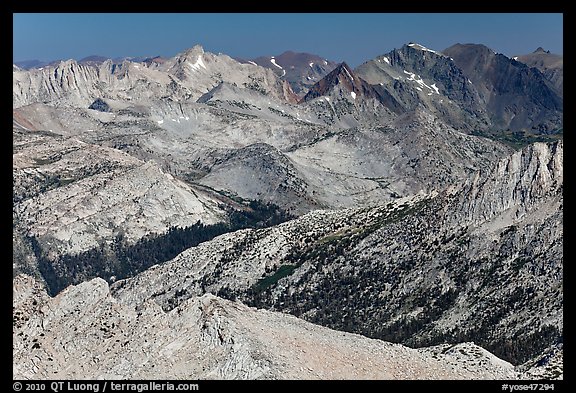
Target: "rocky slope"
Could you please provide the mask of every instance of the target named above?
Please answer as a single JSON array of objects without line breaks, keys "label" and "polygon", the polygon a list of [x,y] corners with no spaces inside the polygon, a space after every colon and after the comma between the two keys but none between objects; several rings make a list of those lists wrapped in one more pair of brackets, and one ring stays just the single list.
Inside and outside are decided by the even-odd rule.
[{"label": "rocky slope", "polygon": [[509,152],[504,146],[484,138],[473,137],[454,130],[424,111],[415,111],[398,117],[385,127],[359,127],[338,132],[292,151],[287,154],[305,176],[306,182],[316,198],[325,207],[369,206],[424,191],[439,190],[465,177],[470,173],[481,168],[488,168],[501,157]]},{"label": "rocky slope", "polygon": [[497,54],[485,46],[474,44],[456,44],[442,52],[453,58],[455,63],[469,79],[482,98],[493,127],[502,129],[523,130],[545,133],[551,133],[562,127],[562,119],[563,101],[556,89],[538,69],[528,67],[501,54]]},{"label": "rocky slope", "polygon": [[314,246],[298,248],[280,264],[296,266],[294,272],[282,280],[253,288],[241,298],[252,304],[290,312],[313,322],[336,328],[415,346],[472,340],[515,364],[520,363],[562,340],[562,245],[563,239],[562,190],[561,147],[537,145],[500,163],[496,171],[486,178],[481,177],[452,197],[444,195],[405,209],[416,209],[414,213],[390,218],[375,227],[350,228],[311,242]]},{"label": "rocky slope", "polygon": [[351,96],[353,100],[358,96],[362,96],[366,98],[378,98],[378,95],[375,91],[372,86],[360,78],[354,76],[350,67],[346,63],[342,63],[336,67],[336,68],[310,88],[308,92],[302,99],[304,103],[320,96],[326,96],[331,93],[332,90],[338,87],[339,89],[336,93],[344,93]]},{"label": "rocky slope", "polygon": [[472,340],[516,364],[526,362],[562,338],[562,157],[562,142],[555,145],[536,144],[501,161],[495,170],[471,177],[469,182],[443,193],[424,194],[379,207],[310,213],[296,220],[268,229],[231,233],[186,251],[172,261],[143,273],[131,280],[114,283],[113,288],[119,299],[134,305],[153,297],[165,310],[170,310],[191,296],[199,296],[207,291],[262,307],[283,311],[329,327],[416,346]]},{"label": "rocky slope", "polygon": [[489,124],[489,118],[482,105],[481,98],[468,79],[451,58],[439,52],[429,49],[418,44],[410,43],[358,66],[354,72],[378,89],[388,91],[397,103],[398,111],[402,113],[413,110],[422,106],[454,127],[466,130],[486,128]]},{"label": "rocky slope", "polygon": [[[360,78],[372,85],[349,87],[346,94],[364,92],[370,96],[378,96],[383,106],[397,114],[413,110],[421,105],[455,127],[470,130],[505,130],[550,133],[562,127],[562,71],[557,60],[542,60],[539,52],[526,59],[531,67],[526,67],[520,62],[495,53],[485,46],[472,44],[456,44],[442,53],[411,43],[366,63],[355,70]],[[289,81],[296,86],[300,96],[308,95],[307,101],[318,96],[316,84],[331,84],[328,76],[337,66],[333,63],[310,55],[287,52],[278,57],[238,62],[225,55],[207,53],[198,45],[171,58],[138,62],[127,60],[116,62],[111,60],[78,62],[69,60],[27,70],[13,69],[13,107],[19,107],[36,102],[87,107],[98,98],[126,101],[149,106],[154,99],[168,99],[178,102],[196,100],[223,82],[256,91],[286,103],[295,103],[301,98],[293,92]],[[293,81],[306,77],[306,84]],[[286,68],[275,62],[283,60]]]},{"label": "rocky slope", "polygon": [[69,106],[65,112],[50,105],[36,103],[15,109],[15,118],[36,130],[48,130],[94,144],[119,149],[143,161],[153,161],[163,170],[178,178],[247,199],[257,199],[282,205],[298,215],[316,208],[333,208],[357,205],[362,206],[413,194],[421,190],[440,188],[466,175],[469,171],[490,165],[510,150],[487,139],[466,136],[445,125],[441,119],[433,119],[427,109],[418,109],[398,117],[390,103],[373,87],[362,81],[345,65],[341,65],[314,87],[302,104],[291,104],[258,91],[223,81],[195,102],[178,102],[167,100],[153,100],[150,105],[114,99],[103,99],[104,111]]},{"label": "rocky slope", "polygon": [[454,127],[472,132],[485,131],[526,131],[538,133],[552,133],[562,127],[562,95],[548,79],[557,80],[519,62],[497,53],[482,45],[468,44],[458,44],[439,52],[415,43],[410,43],[358,66],[355,71],[359,76],[378,89],[387,91],[397,104],[399,112],[409,111],[422,106]]},{"label": "rocky slope", "polygon": [[357,76],[346,63],[341,63],[331,72],[312,86],[300,101],[308,106],[324,113],[331,125],[343,128],[349,128],[369,124],[381,124],[389,122],[396,114],[400,113],[398,102],[391,96],[387,90],[376,88]]},{"label": "rocky slope", "polygon": [[70,288],[51,299],[32,278],[22,275],[14,278],[13,351],[13,379],[292,379],[515,379],[519,377],[513,366],[471,343],[417,350],[353,334],[333,331],[284,314],[249,308],[241,303],[228,301],[208,294],[190,299],[167,313],[149,300],[134,308],[111,296],[106,281],[95,279]]},{"label": "rocky slope", "polygon": [[147,235],[164,233],[170,228],[176,226],[186,227],[197,223],[212,224],[227,221],[227,213],[220,207],[221,202],[201,190],[195,189],[164,172],[152,162],[144,162],[118,150],[87,143],[48,131],[34,131],[15,124],[13,135],[13,203],[14,275],[22,271],[40,278],[37,258],[40,254],[50,259],[67,254],[73,255],[109,244],[119,238],[132,245]]}]

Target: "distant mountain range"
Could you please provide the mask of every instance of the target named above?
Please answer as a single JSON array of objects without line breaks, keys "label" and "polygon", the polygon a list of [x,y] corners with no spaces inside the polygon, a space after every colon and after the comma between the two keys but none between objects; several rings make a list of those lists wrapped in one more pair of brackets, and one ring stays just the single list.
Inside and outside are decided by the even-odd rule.
[{"label": "distant mountain range", "polygon": [[[482,45],[470,44],[457,44],[440,52],[415,44],[410,44],[363,64],[357,68],[358,76],[373,85],[379,85],[369,95],[382,97],[393,111],[413,110],[417,105],[424,105],[429,109],[450,119],[450,124],[478,131],[488,127],[514,131],[529,130],[539,133],[553,132],[560,128],[563,99],[563,57],[548,52],[541,48],[530,54],[515,56],[511,59]],[[263,56],[252,59],[235,59],[243,64],[255,64],[272,70],[279,78],[288,82],[293,92],[307,101],[331,83],[323,79],[339,65],[334,62],[312,54],[287,51],[277,56]],[[136,63],[143,62],[149,67],[156,67],[168,60],[157,56],[145,58],[115,58],[111,62],[120,64],[126,60]],[[13,63],[23,70],[37,69],[49,65],[56,65],[59,61],[47,62],[30,60]],[[79,60],[78,64],[100,65],[109,59],[102,56],[92,55]],[[433,100],[439,86],[447,95],[448,100]],[[415,86],[406,86],[402,79],[416,82]],[[365,86],[363,90],[368,94],[369,87]],[[439,82],[427,84],[424,80]]]},{"label": "distant mountain range", "polygon": [[481,44],[457,44],[441,51],[410,42],[353,68],[311,54],[290,52],[244,60],[207,52],[198,44],[174,56],[110,59],[95,55],[78,60],[13,64],[13,375],[14,379],[77,378],[346,378],[563,379],[563,58],[540,49],[531,54],[509,58]]},{"label": "distant mountain range", "polygon": [[[107,60],[111,60],[115,63],[120,63],[125,60],[129,60],[135,62],[141,62],[151,58],[143,57],[119,57],[111,59],[108,57],[97,55],[91,55],[76,61],[80,64],[91,64],[95,65],[100,64]],[[29,60],[17,61],[13,64],[17,66],[21,69],[26,70],[41,68],[46,66],[55,65],[63,61],[64,60],[59,59],[57,60],[46,61],[34,60]]]}]

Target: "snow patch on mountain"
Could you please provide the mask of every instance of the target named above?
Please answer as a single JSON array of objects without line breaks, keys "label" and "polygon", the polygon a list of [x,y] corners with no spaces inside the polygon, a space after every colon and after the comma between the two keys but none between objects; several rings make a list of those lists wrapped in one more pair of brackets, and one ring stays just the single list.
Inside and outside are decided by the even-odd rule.
[{"label": "snow patch on mountain", "polygon": [[281,69],[283,69],[283,67],[282,67],[276,63],[275,59],[273,56],[270,60],[273,65]]},{"label": "snow patch on mountain", "polygon": [[201,70],[199,69],[202,68],[206,69],[206,67],[202,59],[202,55],[198,55],[198,57],[195,63],[193,64],[188,63],[191,68],[195,71]]},{"label": "snow patch on mountain", "polygon": [[418,49],[436,54],[441,56],[445,56],[439,52],[430,49],[422,45],[415,43],[409,43],[408,46],[411,47]]},{"label": "snow patch on mountain", "polygon": [[350,73],[346,67],[344,66],[343,68],[348,76],[351,80],[354,80],[354,78]]}]

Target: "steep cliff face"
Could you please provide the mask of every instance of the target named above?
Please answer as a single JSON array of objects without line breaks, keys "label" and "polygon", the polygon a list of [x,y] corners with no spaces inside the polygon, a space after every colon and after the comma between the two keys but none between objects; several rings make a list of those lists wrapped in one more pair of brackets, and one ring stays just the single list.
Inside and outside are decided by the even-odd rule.
[{"label": "steep cliff face", "polygon": [[96,83],[100,80],[99,73],[97,68],[84,65],[79,65],[75,60],[69,60],[60,63],[55,66],[49,66],[44,68],[27,71],[15,71],[13,74],[13,106],[18,107],[35,102],[47,102],[68,99],[79,103],[86,106],[90,104],[90,97],[98,97],[99,93]]},{"label": "steep cliff face", "polygon": [[54,298],[49,298],[35,281],[25,275],[14,279],[13,379],[252,379],[515,379],[519,377],[513,366],[471,343],[417,350],[348,333],[338,332],[306,322],[289,315],[250,308],[240,303],[228,301],[208,294],[190,299],[167,313],[149,299],[135,308],[113,298],[104,280],[96,279],[69,288]]},{"label": "steep cliff face", "polygon": [[500,213],[506,212],[515,219],[520,219],[541,204],[545,205],[548,200],[561,197],[563,186],[563,140],[552,144],[536,143],[514,153],[509,157],[499,161],[490,176],[483,176],[480,172],[473,177],[461,192],[457,203],[462,205],[461,210],[467,215],[468,219],[477,221],[488,220]]}]

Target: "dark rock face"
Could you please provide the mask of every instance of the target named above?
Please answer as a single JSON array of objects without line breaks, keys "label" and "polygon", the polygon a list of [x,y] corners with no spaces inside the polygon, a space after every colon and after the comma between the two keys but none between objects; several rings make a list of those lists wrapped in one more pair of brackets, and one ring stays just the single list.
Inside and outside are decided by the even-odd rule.
[{"label": "dark rock face", "polygon": [[501,54],[497,54],[485,46],[473,44],[457,44],[443,51],[445,54],[453,58],[455,63],[471,81],[483,100],[491,121],[492,129],[504,129],[533,131],[539,133],[547,133],[552,132],[562,127],[563,118],[562,114],[563,106],[563,100],[554,87],[541,72],[534,68],[528,67]]},{"label": "dark rock face", "polygon": [[359,100],[366,99],[375,99],[388,109],[397,114],[403,113],[401,106],[390,92],[380,86],[370,84],[356,75],[352,69],[344,62],[343,62],[321,80],[312,86],[304,97],[299,102],[306,102],[312,100],[318,97],[330,95],[331,91],[338,87],[347,94],[349,93],[356,100],[357,96]]},{"label": "dark rock face", "polygon": [[301,102],[309,101],[320,96],[326,95],[331,89],[340,84],[346,91],[356,93],[354,94],[377,99],[378,95],[372,86],[363,80],[355,76],[353,72],[347,64],[343,62],[325,77],[311,87],[307,94],[302,98]]},{"label": "dark rock face", "polygon": [[[380,90],[386,91],[398,104],[397,113],[408,112],[422,106],[439,116],[447,123],[458,129],[466,129],[471,130],[486,127],[489,121],[484,109],[481,97],[464,74],[449,57],[416,44],[409,44],[365,63],[356,68],[355,73]],[[438,90],[429,90],[433,84]]]},{"label": "dark rock face", "polygon": [[[539,134],[555,132],[562,127],[563,100],[561,90],[562,76],[556,67],[544,74],[538,69],[528,67],[520,62],[494,52],[483,45],[467,44],[457,44],[440,53],[416,44],[411,43],[365,63],[356,68],[356,75],[385,91],[397,101],[404,112],[423,106],[452,126],[469,132],[480,131],[521,131]],[[544,52],[537,52],[535,56],[553,56]]]},{"label": "dark rock face", "polygon": [[550,51],[545,51],[540,47],[536,51],[530,54],[522,55],[513,58],[517,61],[526,64],[527,66],[536,68],[543,73],[544,76],[555,86],[557,93],[561,96],[563,96],[563,56],[561,55],[550,53]]},{"label": "dark rock face", "polygon": [[102,112],[110,112],[110,108],[108,104],[100,98],[97,98],[89,107],[88,109],[91,109],[96,110]]}]

